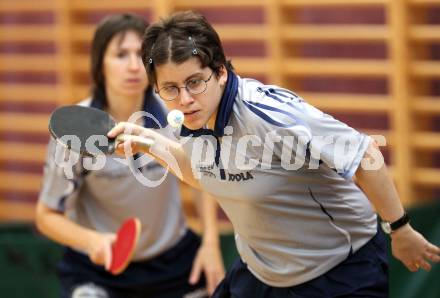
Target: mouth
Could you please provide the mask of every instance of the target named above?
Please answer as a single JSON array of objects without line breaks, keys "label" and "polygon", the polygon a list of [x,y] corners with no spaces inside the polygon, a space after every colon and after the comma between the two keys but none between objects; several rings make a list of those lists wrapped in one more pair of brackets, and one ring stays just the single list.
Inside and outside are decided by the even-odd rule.
[{"label": "mouth", "polygon": [[184,112],[185,117],[186,116],[190,116],[195,114],[201,110],[196,110],[194,111],[188,112]]},{"label": "mouth", "polygon": [[141,82],[141,80],[137,78],[132,78],[130,79],[129,79],[124,80],[128,83],[132,84],[136,84]]},{"label": "mouth", "polygon": [[198,119],[200,110],[196,110],[194,111],[189,112],[185,112],[184,111],[185,121],[192,122],[197,119]]}]

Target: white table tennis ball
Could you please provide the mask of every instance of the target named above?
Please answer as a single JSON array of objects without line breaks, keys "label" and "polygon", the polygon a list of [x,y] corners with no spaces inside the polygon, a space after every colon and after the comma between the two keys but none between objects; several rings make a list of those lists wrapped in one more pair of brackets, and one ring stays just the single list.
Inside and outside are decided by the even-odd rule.
[{"label": "white table tennis ball", "polygon": [[167,116],[167,120],[169,124],[170,125],[175,128],[178,128],[183,124],[184,120],[184,115],[180,110],[176,110],[174,109],[169,112]]}]

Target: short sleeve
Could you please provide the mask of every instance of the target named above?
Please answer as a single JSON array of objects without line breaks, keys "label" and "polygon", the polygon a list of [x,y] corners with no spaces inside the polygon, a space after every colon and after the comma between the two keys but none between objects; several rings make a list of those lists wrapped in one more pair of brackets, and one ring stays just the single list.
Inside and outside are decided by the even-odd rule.
[{"label": "short sleeve", "polygon": [[39,200],[45,203],[48,207],[61,212],[64,212],[68,202],[73,203],[77,196],[79,188],[83,181],[82,173],[80,167],[80,163],[81,159],[78,155],[74,156],[69,154],[76,154],[60,145],[52,137],[47,148],[47,152],[46,161],[43,172],[42,186],[39,196]]}]

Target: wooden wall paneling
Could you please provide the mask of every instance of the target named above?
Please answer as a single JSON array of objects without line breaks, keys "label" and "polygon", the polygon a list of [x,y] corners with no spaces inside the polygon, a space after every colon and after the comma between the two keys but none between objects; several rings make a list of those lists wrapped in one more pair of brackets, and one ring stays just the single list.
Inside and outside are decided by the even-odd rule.
[{"label": "wooden wall paneling", "polygon": [[410,119],[411,115],[411,100],[409,84],[409,73],[408,34],[408,12],[405,0],[388,2],[387,13],[392,34],[389,45],[390,55],[392,66],[390,75],[391,91],[393,104],[392,121],[395,138],[396,149],[393,156],[393,166],[395,170],[398,190],[402,201],[407,204],[414,199],[413,187],[411,182],[412,160],[411,144],[412,128]]}]

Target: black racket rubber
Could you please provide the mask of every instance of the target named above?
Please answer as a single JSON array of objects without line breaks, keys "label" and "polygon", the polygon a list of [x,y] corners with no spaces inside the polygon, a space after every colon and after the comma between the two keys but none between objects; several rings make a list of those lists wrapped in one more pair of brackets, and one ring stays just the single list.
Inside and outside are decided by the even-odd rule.
[{"label": "black racket rubber", "polygon": [[[94,156],[101,154],[112,154],[115,149],[115,139],[111,139],[106,136],[109,130],[115,126],[115,122],[110,115],[103,111],[95,108],[76,105],[71,105],[58,108],[51,114],[49,124],[49,130],[52,136],[60,143],[69,149],[75,152],[83,155]],[[94,145],[98,149],[90,151],[86,149],[86,140],[93,135],[105,136],[108,141],[108,145],[101,146],[96,140]],[[71,142],[64,142],[60,139],[66,135],[76,135],[80,141],[80,148]]]}]

